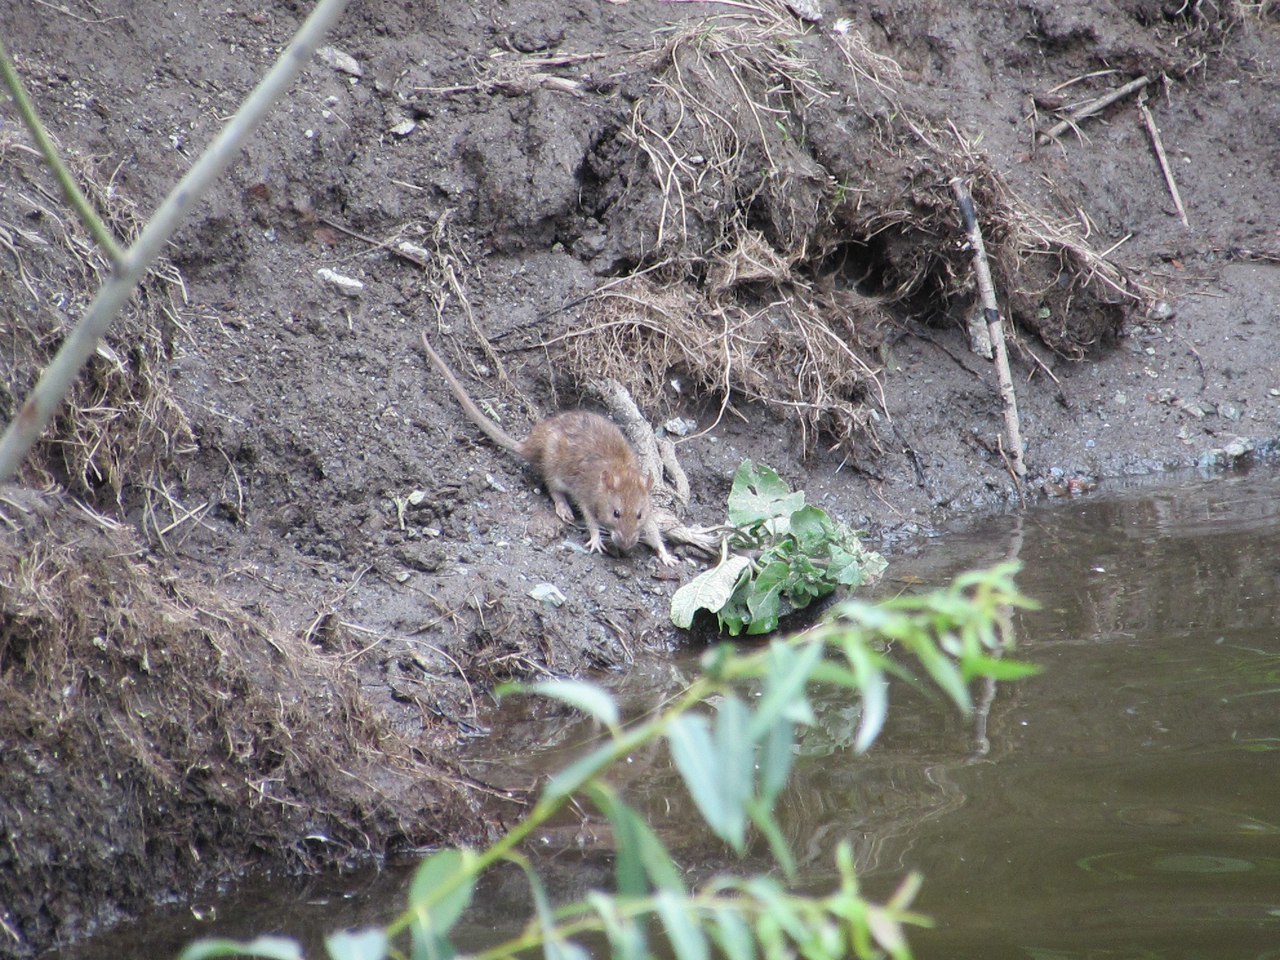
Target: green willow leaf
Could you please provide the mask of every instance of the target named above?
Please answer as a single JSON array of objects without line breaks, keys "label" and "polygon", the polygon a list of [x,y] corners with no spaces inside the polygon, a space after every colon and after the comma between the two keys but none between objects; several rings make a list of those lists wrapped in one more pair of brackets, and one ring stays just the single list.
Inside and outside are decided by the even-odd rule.
[{"label": "green willow leaf", "polygon": [[544,797],[548,800],[555,800],[572,795],[608,766],[613,757],[614,747],[613,743],[605,743],[590,753],[580,758],[551,778],[544,791]]},{"label": "green willow leaf", "polygon": [[[426,858],[416,870],[409,891],[409,907],[418,913],[430,930],[442,935],[450,930],[470,904],[473,896],[476,880],[475,875],[469,875],[474,854],[468,849],[446,849]],[[439,891],[447,884],[454,883],[459,876],[464,877],[450,892],[441,897]]]},{"label": "green willow leaf", "polygon": [[729,842],[733,827],[731,813],[722,794],[721,783],[718,773],[718,757],[709,729],[709,723],[705,715],[685,714],[675,718],[668,728],[667,736],[673,760],[691,796],[703,817],[717,835]]},{"label": "green willow leaf", "polygon": [[548,960],[592,960],[592,955],[580,945],[572,941],[554,938],[546,941],[544,945],[544,957]]},{"label": "green willow leaf", "polygon": [[180,955],[178,960],[211,960],[224,957],[251,957],[266,960],[302,960],[303,956],[301,945],[293,939],[275,936],[260,936],[251,941],[243,942],[226,939],[208,939],[195,942],[186,948]]},{"label": "green willow leaf", "polygon": [[764,912],[793,942],[802,943],[807,935],[806,927],[796,908],[795,902],[785,892],[775,880],[762,876],[749,878],[741,888],[765,908]]},{"label": "green willow leaf", "polygon": [[509,854],[508,859],[516,863],[525,874],[529,884],[542,937],[543,952],[545,960],[585,960],[581,952],[581,948],[565,942],[557,929],[555,915],[542,880],[523,855]]},{"label": "green willow leaf", "polygon": [[687,911],[688,901],[667,891],[663,891],[654,897],[655,909],[663,924],[670,944],[677,960],[710,960],[709,946],[703,928],[692,920]]},{"label": "green willow leaf", "polygon": [[955,663],[935,647],[927,638],[915,646],[914,653],[931,678],[952,700],[967,716],[972,710],[972,703],[969,692],[962,675]]},{"label": "green willow leaf", "polygon": [[389,942],[385,931],[377,928],[360,932],[341,932],[328,936],[325,940],[326,950],[331,960],[385,960],[389,951]]},{"label": "green willow leaf", "polygon": [[610,960],[649,960],[650,954],[644,929],[640,921],[634,917],[623,917],[619,912],[614,899],[597,891],[587,893],[586,900],[600,918],[610,946]]},{"label": "green willow leaf", "polygon": [[554,680],[523,684],[504,684],[498,690],[500,696],[510,691],[543,696],[560,701],[578,709],[611,728],[616,728],[620,722],[618,706],[613,697],[598,685],[578,680]]},{"label": "green willow leaf", "polygon": [[756,960],[755,944],[749,927],[738,911],[729,906],[717,906],[714,911],[714,923],[707,926],[712,938],[720,949],[726,960]]},{"label": "green willow leaf", "polygon": [[762,739],[760,753],[760,781],[759,798],[761,803],[771,810],[776,799],[787,782],[794,760],[794,725],[785,718],[779,718],[767,731]]},{"label": "green willow leaf", "polygon": [[596,805],[605,813],[613,827],[615,852],[615,886],[619,895],[640,897],[648,892],[645,869],[640,854],[640,847],[643,841],[638,825],[639,817],[632,809],[616,797],[611,797],[605,804],[596,796]]},{"label": "green willow leaf", "polygon": [[752,822],[766,840],[774,857],[788,878],[794,877],[795,863],[787,840],[775,818],[772,807],[766,805],[760,801],[753,801],[748,807],[748,812]]},{"label": "green willow leaf", "polygon": [[[686,889],[669,852],[650,826],[609,788],[601,784],[593,784],[589,791],[592,800],[613,824],[618,841],[618,866],[619,894],[642,897],[650,888],[644,882],[645,876],[655,888],[683,895]],[[629,847],[623,845],[624,838],[631,840]],[[622,862],[624,858],[628,861],[625,867]],[[626,887],[622,886],[625,875]]]},{"label": "green willow leaf", "polygon": [[720,793],[725,809],[725,829],[722,837],[740,855],[745,849],[747,816],[746,805],[752,796],[755,776],[755,746],[747,737],[749,712],[741,700],[729,693],[718,705],[715,726],[716,763],[715,768],[720,784]]},{"label": "green willow leaf", "polygon": [[823,645],[816,643],[805,644],[797,649],[781,642],[775,642],[770,645],[768,657],[769,665],[763,696],[752,717],[747,734],[750,742],[758,742],[780,717],[796,720],[795,706],[803,701],[807,706],[807,699],[804,694],[808,679],[823,654]]},{"label": "green willow leaf", "polygon": [[1025,662],[981,655],[965,657],[962,665],[964,674],[967,679],[979,676],[989,677],[999,681],[1013,681],[1040,674],[1043,668],[1038,665]]},{"label": "green willow leaf", "polygon": [[870,748],[882,729],[888,712],[888,684],[879,666],[879,658],[861,644],[848,644],[843,649],[857,679],[858,688],[862,698],[862,713],[854,744],[855,752],[862,753]]}]

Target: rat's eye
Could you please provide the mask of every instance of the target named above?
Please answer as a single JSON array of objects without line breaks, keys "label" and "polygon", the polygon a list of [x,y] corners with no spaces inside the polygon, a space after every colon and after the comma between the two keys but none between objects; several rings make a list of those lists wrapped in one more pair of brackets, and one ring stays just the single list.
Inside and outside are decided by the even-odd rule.
[{"label": "rat's eye", "polygon": [[637,510],[636,517],[637,521],[641,520],[643,515],[642,511]]},{"label": "rat's eye", "polygon": [[620,519],[621,515],[620,509],[616,508],[613,511],[613,516],[615,520]]}]

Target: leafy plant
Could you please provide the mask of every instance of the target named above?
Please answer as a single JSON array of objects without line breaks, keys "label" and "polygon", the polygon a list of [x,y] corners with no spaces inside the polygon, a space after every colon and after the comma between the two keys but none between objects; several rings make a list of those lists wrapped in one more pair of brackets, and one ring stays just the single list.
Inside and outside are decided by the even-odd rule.
[{"label": "leafy plant", "polygon": [[698,610],[715,613],[720,627],[731,635],[768,633],[778,628],[781,618],[833,593],[840,586],[851,588],[876,580],[887,564],[883,557],[863,546],[856,532],[821,509],[805,503],[805,493],[792,491],[773,469],[745,460],[736,471],[726,510],[733,528],[720,563],[675,591],[671,604],[671,618],[678,627],[689,629]]},{"label": "leafy plant", "polygon": [[[708,960],[714,949],[729,960],[802,956],[809,960],[910,956],[905,929],[929,922],[910,908],[921,878],[909,875],[885,903],[870,903],[860,894],[847,842],[836,848],[838,888],[823,896],[796,895],[773,877],[718,875],[692,890],[660,838],[604,779],[610,768],[649,743],[664,739],[694,806],[715,834],[741,854],[753,829],[766,841],[785,878],[792,878],[795,864],[775,818],[774,805],[789,777],[801,730],[814,721],[809,691],[820,685],[864,700],[854,747],[867,749],[885,718],[887,673],[906,673],[906,666],[891,659],[886,647],[909,654],[960,710],[971,710],[967,681],[977,676],[1017,678],[1035,669],[1003,658],[1012,608],[1031,605],[1013,587],[1014,564],[960,577],[950,588],[920,597],[900,597],[879,606],[850,601],[814,630],[744,653],[725,643],[703,655],[704,672],[664,711],[625,726],[610,694],[584,681],[548,682],[505,690],[554,698],[592,715],[605,729],[601,743],[552,778],[528,816],[485,851],[444,850],[423,861],[410,884],[408,908],[385,928],[335,934],[325,941],[331,960],[454,960],[450,932],[464,914],[482,872],[501,860],[515,863],[526,873],[533,892],[534,912],[522,934],[471,955],[470,960],[509,960],[540,948],[547,960],[585,960],[591,954],[577,941],[586,934],[604,938],[617,960],[648,960],[659,930],[675,960]],[[579,901],[555,907],[519,845],[571,803],[592,807],[611,824],[617,845],[613,892],[592,891]],[[179,960],[234,956],[301,960],[301,947],[289,938],[263,937],[248,943],[209,939],[189,946]]]}]

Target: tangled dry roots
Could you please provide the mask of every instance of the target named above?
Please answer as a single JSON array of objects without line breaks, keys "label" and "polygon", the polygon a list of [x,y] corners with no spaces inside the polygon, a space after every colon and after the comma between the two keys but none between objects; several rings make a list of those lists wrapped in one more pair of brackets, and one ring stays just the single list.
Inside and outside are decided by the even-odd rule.
[{"label": "tangled dry roots", "polygon": [[799,417],[810,447],[820,430],[840,445],[875,437],[878,331],[893,310],[927,318],[957,315],[974,297],[970,257],[948,184],[958,174],[970,181],[996,274],[1011,318],[1060,354],[1079,357],[1089,345],[1113,336],[1148,293],[1088,245],[1075,221],[1055,221],[1022,201],[945,120],[936,123],[905,105],[899,70],[846,24],[824,33],[806,27],[775,0],[757,0],[672,31],[646,63],[653,76],[611,154],[627,156],[612,182],[605,218],[611,235],[634,237],[624,255],[635,265],[630,280],[605,284],[595,298],[584,328],[567,333],[570,370],[582,380],[618,374],[651,404],[671,374],[685,374],[697,388],[764,401]]},{"label": "tangled dry roots", "polygon": [[732,394],[785,407],[799,417],[806,447],[813,445],[820,430],[839,443],[852,443],[856,437],[875,437],[866,390],[876,388],[875,370],[863,359],[861,347],[872,340],[883,317],[879,302],[853,293],[817,295],[801,286],[778,292],[773,301],[750,306],[739,299],[709,300],[685,280],[659,282],[648,276],[638,276],[598,291],[593,301],[591,325],[567,335],[567,353],[571,368],[628,383],[643,403],[652,407],[663,400],[670,379],[698,392],[720,397],[722,415]]}]

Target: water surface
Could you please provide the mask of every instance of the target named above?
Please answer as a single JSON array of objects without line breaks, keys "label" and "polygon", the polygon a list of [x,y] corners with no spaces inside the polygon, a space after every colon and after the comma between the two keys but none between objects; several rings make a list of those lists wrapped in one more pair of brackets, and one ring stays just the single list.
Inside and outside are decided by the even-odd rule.
[{"label": "water surface", "polygon": [[[1022,560],[1021,587],[1044,606],[1016,618],[1020,655],[1045,667],[1041,676],[990,690],[980,717],[964,719],[946,704],[898,684],[884,733],[867,756],[850,752],[858,707],[832,695],[815,697],[819,724],[804,735],[794,781],[781,799],[781,819],[798,857],[803,886],[820,891],[833,884],[832,852],[842,838],[853,841],[867,892],[884,897],[909,870],[926,878],[918,904],[937,924],[911,938],[920,958],[1280,958],[1280,478],[1256,473],[1171,485],[1137,484],[956,528],[891,560],[886,592],[941,586],[957,571],[1010,558]],[[153,940],[137,955],[164,956],[189,937],[281,932],[316,942],[316,930],[387,922],[403,903],[404,871],[374,877],[317,879],[274,900],[252,889],[220,905],[217,922],[198,922],[182,910],[177,928],[149,919]],[[505,784],[526,784],[558,768],[591,743],[595,731],[561,711],[511,702],[494,717],[495,735],[472,758],[478,776]],[[681,798],[666,758],[657,748],[632,758],[614,779],[650,816],[683,865],[696,875],[730,864]],[[567,817],[537,840],[554,887],[567,896],[609,882],[608,830]],[[613,681],[628,710],[641,713],[681,687],[696,670],[697,650],[649,661]],[[466,941],[471,944],[513,931],[529,905],[521,878],[499,873],[483,888]],[[136,952],[144,937],[136,928],[111,935],[77,957],[118,956],[123,945]]]}]

